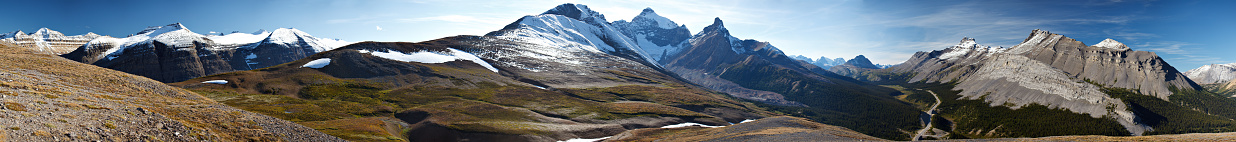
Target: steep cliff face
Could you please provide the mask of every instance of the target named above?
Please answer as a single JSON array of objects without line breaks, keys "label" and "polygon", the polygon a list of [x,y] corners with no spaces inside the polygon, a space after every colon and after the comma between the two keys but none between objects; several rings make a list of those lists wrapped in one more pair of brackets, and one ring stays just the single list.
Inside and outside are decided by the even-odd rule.
[{"label": "steep cliff face", "polygon": [[1109,87],[1136,89],[1146,95],[1151,95],[1166,100],[1173,94],[1171,88],[1186,90],[1202,90],[1202,88],[1152,52],[1144,51],[1134,51],[1123,44],[1111,39],[1107,39],[1093,46],[1087,46],[1079,41],[1043,30],[1035,30],[1024,42],[1010,49],[1008,54],[1018,54],[1042,62],[1065,72],[1070,77],[1093,82]]},{"label": "steep cliff face", "polygon": [[211,47],[215,43],[204,36],[192,32],[180,24],[176,23],[164,26],[157,26],[148,28],[132,36],[122,38],[102,37],[91,41],[74,51],[61,56],[69,59],[146,77],[163,82],[174,82],[207,75],[231,71],[232,67],[228,64],[226,58],[232,52],[227,50],[220,50],[216,47]]}]

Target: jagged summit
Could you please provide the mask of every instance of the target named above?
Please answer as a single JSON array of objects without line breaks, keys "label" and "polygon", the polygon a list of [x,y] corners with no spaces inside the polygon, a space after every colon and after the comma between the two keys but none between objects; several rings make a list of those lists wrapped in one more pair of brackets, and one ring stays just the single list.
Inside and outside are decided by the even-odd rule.
[{"label": "jagged summit", "polygon": [[[192,32],[181,23],[174,23],[162,26],[151,26],[133,35],[124,38],[102,37],[91,40],[79,48],[61,56],[68,59],[143,76],[165,82],[175,82],[207,75],[240,70],[250,70],[293,61],[314,54],[339,47],[351,43],[339,40],[316,38],[296,29],[281,28],[271,32],[260,30],[255,34],[235,32],[223,35],[204,35]],[[167,66],[176,66],[176,68],[161,68]],[[151,63],[158,63],[154,67]]]},{"label": "jagged summit", "polygon": [[557,6],[541,14],[549,14],[562,15],[574,19],[587,22],[594,22],[599,21],[603,23],[607,21],[603,15],[597,12],[590,10],[587,6],[582,4],[577,4],[568,3]]},{"label": "jagged summit", "polygon": [[45,28],[41,28],[34,33],[31,34],[31,36],[39,37],[47,39],[48,38],[62,38],[65,36],[60,32],[56,31],[48,29],[49,28],[43,27]]},{"label": "jagged summit", "polygon": [[1123,44],[1115,40],[1109,38],[1107,39],[1106,39],[1097,44],[1093,45],[1094,46],[1108,48],[1119,50],[1130,50],[1130,48]]},{"label": "jagged summit", "polygon": [[701,36],[706,33],[717,32],[728,36],[729,34],[728,30],[723,26],[723,21],[718,17],[714,18],[714,23],[713,23],[708,26],[707,26],[701,31],[694,36],[698,37]]},{"label": "jagged summit", "polygon": [[664,17],[657,14],[650,8],[645,8],[639,15],[633,18],[632,22],[638,23],[647,21],[648,22],[653,22],[659,27],[663,29],[672,29],[680,27],[678,24]]}]

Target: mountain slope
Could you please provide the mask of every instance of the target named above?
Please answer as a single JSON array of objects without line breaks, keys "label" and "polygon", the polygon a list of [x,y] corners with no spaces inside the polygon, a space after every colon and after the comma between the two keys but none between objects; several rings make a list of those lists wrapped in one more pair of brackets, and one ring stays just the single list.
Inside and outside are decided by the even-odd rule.
[{"label": "mountain slope", "polygon": [[75,62],[51,55],[40,55],[41,52],[0,45],[0,66],[0,101],[2,106],[0,124],[6,127],[4,132],[0,132],[0,138],[23,141],[71,141],[104,140],[124,141],[128,140],[151,141],[342,141],[336,138],[290,122],[233,108],[210,100],[195,93],[165,85],[156,81],[125,73]]},{"label": "mountain slope", "polygon": [[871,63],[869,59],[862,55],[860,55],[840,65],[837,65],[829,68],[829,71],[837,74],[853,78],[861,78],[866,77],[860,73],[877,69],[881,69],[881,67]]},{"label": "mountain slope", "polygon": [[57,31],[51,30],[47,28],[42,28],[37,31],[28,35],[19,30],[10,33],[0,34],[0,42],[4,42],[11,43],[23,48],[29,49],[41,54],[47,54],[58,55],[67,53],[72,51],[83,44],[101,36],[93,33],[89,33],[82,35],[67,36]]},{"label": "mountain slope", "polygon": [[[279,29],[272,33],[261,34],[266,36],[261,40],[254,40],[259,35],[246,35],[242,33],[222,36],[206,36],[194,33],[179,23],[163,26],[150,27],[134,35],[123,38],[102,37],[91,41],[70,53],[62,55],[62,57],[81,62],[143,76],[164,82],[175,82],[202,76],[234,71],[255,69],[296,60],[315,53],[331,49],[347,43],[329,39],[315,38],[295,29]],[[259,41],[255,43],[242,43],[249,41]]]},{"label": "mountain slope", "polygon": [[[941,112],[949,120],[962,120],[952,132],[962,133],[968,137],[1012,137],[1087,134],[1118,135],[1107,130],[1090,129],[1097,127],[1110,127],[1115,121],[1131,135],[1154,134],[1169,134],[1191,132],[1217,132],[1230,130],[1231,118],[1236,111],[1227,107],[1236,105],[1236,101],[1217,99],[1215,95],[1199,90],[1197,86],[1151,52],[1134,51],[1111,39],[1092,46],[1087,46],[1073,39],[1036,29],[1024,42],[1011,48],[995,48],[979,45],[969,38],[965,38],[957,45],[941,50],[917,53],[903,64],[886,69],[867,72],[888,83],[917,88],[911,86],[930,86],[936,92],[949,96],[955,94],[957,99],[946,99]],[[1043,129],[1018,129],[1018,127],[1043,125],[1033,121],[1049,121],[1067,117],[1079,125],[1067,125],[1075,128],[1057,128],[1076,130],[1067,133],[1039,131]],[[1035,112],[1043,117],[1021,117],[1014,121],[1009,121],[1002,117]],[[1010,124],[1011,128],[984,134],[971,132],[975,130],[989,130]],[[926,93],[909,95],[910,100],[923,100]],[[1092,118],[1078,117],[1074,114],[1085,114]],[[986,114],[991,116],[975,115],[977,113]]]},{"label": "mountain slope", "polygon": [[604,15],[591,10],[586,5],[569,3],[558,6],[539,15],[524,17],[498,31],[491,32],[485,35],[504,39],[538,44],[545,46],[553,46],[563,48],[569,51],[584,51],[605,53],[642,62],[648,66],[660,67],[655,60],[647,55],[640,45],[606,21]]},{"label": "mountain slope", "polygon": [[[894,90],[861,82],[823,70],[813,70],[803,66],[797,61],[792,59],[768,43],[751,40],[741,40],[730,35],[718,17],[712,25],[706,27],[690,39],[691,46],[663,61],[668,69],[696,84],[728,93],[737,97],[778,105],[772,107],[795,116],[806,117],[819,122],[850,128],[870,135],[888,139],[904,139],[910,137],[903,133],[897,132],[898,129],[907,130],[914,129],[919,123],[914,118],[920,113],[914,108],[891,97],[899,92]],[[755,90],[761,92],[747,91],[743,90]],[[883,113],[869,113],[878,111]]]},{"label": "mountain slope", "polygon": [[[304,123],[351,119],[355,116],[378,118],[395,118],[408,125],[408,140],[454,141],[459,140],[500,141],[549,141],[576,138],[593,138],[617,134],[628,129],[654,127],[686,122],[720,125],[761,117],[769,114],[748,103],[734,100],[721,94],[690,86],[639,62],[603,53],[585,52],[566,52],[572,50],[532,43],[507,40],[499,37],[456,36],[418,43],[364,42],[313,55],[304,59],[263,69],[215,75],[172,84],[204,93],[221,102],[273,116]],[[522,55],[534,55],[541,52],[574,53],[568,58],[541,59]],[[273,102],[252,102],[245,99],[264,96],[283,98]],[[225,85],[200,83],[208,80],[229,80]],[[364,140],[364,137],[345,137],[355,132],[334,133],[353,140]],[[266,107],[284,102],[300,107]],[[591,64],[558,64],[558,62],[587,62]],[[351,106],[344,109],[336,109],[332,106]],[[440,55],[445,58],[425,58]]]}]

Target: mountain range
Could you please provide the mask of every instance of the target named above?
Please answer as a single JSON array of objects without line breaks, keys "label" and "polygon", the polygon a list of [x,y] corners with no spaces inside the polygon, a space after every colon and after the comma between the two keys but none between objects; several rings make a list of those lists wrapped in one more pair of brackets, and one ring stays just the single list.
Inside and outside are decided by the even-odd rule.
[{"label": "mountain range", "polygon": [[[1236,100],[1231,99],[1230,67],[1211,65],[1181,73],[1153,52],[1138,51],[1110,38],[1091,46],[1066,36],[1036,29],[1014,47],[989,47],[965,36],[957,44],[939,50],[918,52],[900,65],[877,65],[861,54],[849,60],[789,55],[771,43],[732,35],[719,16],[696,33],[647,7],[630,20],[612,21],[585,5],[566,3],[534,15],[523,16],[484,35],[458,35],[420,42],[353,42],[315,37],[297,29],[283,28],[245,33],[196,34],[180,23],[150,27],[123,38],[95,35],[67,36],[45,28],[28,35],[18,31],[0,35],[0,95],[1,122],[7,129],[0,132],[0,140],[84,141],[88,140],[257,141],[796,141],[848,141],[989,139],[996,141],[1125,140],[1229,140],[1236,129]],[[1154,135],[1145,137],[1108,137]]]},{"label": "mountain range", "polygon": [[18,47],[26,48],[41,54],[47,54],[58,55],[67,53],[72,51],[78,47],[96,38],[103,36],[92,33],[93,32],[81,35],[66,36],[60,32],[45,28],[41,28],[34,33],[26,34],[21,30],[0,34],[0,43],[9,43],[14,44]]},{"label": "mountain range", "polygon": [[239,70],[251,70],[284,63],[303,58],[310,55],[348,44],[348,42],[331,39],[317,38],[296,29],[278,29],[272,32],[259,32],[251,34],[235,33],[220,36],[196,34],[178,22],[167,25],[150,27],[125,38],[100,37],[90,41],[73,51],[60,56],[76,61],[147,77],[162,82],[176,82],[203,76]]}]

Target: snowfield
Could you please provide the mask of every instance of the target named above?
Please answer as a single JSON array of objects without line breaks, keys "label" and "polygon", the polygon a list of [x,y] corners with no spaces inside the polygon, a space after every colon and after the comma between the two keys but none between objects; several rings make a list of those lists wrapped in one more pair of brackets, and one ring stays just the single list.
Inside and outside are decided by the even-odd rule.
[{"label": "snowfield", "polygon": [[396,51],[381,51],[359,50],[360,52],[369,54],[383,58],[400,61],[407,62],[432,63],[443,63],[458,60],[465,60],[473,62],[482,66],[494,72],[498,72],[498,70],[490,64],[473,54],[451,48],[447,48],[451,53],[440,53],[424,51],[409,53],[403,53]]},{"label": "snowfield", "polygon": [[331,60],[330,58],[321,58],[323,59],[318,59],[308,62],[305,64],[300,67],[316,68],[315,69],[324,67],[325,66],[330,64]]}]

